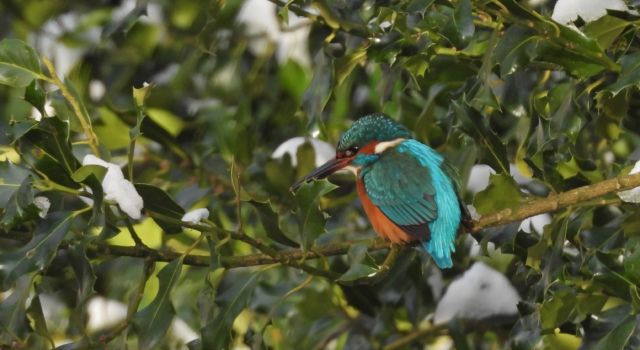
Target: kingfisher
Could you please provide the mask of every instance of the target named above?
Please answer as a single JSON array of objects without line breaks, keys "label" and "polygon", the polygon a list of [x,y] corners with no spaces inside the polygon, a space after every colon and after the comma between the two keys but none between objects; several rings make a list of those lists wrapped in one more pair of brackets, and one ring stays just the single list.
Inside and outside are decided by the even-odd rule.
[{"label": "kingfisher", "polygon": [[371,223],[374,230],[381,236],[397,244],[418,240],[440,268],[449,268],[453,265],[451,255],[455,250],[455,239],[462,222],[465,227],[470,227],[471,220],[468,212],[458,193],[455,177],[457,172],[437,151],[413,138],[408,129],[385,114],[377,113],[368,115],[356,120],[342,136],[336,148],[336,156],[311,172],[293,185],[291,189],[296,190],[302,183],[324,178],[341,169],[349,170],[355,174],[357,191],[365,212]]}]

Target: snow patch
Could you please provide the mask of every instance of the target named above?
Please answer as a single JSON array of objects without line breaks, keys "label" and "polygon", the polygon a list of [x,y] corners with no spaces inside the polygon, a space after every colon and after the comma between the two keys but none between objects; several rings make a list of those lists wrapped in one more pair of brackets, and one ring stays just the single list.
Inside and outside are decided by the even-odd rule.
[{"label": "snow patch", "polygon": [[276,50],[276,57],[279,63],[285,63],[290,59],[306,67],[310,66],[310,58],[308,50],[308,40],[311,27],[311,22],[308,18],[300,17],[289,11],[288,16],[288,23],[283,24],[281,28],[276,12],[277,8],[275,4],[267,0],[246,0],[238,14],[236,21],[244,25],[246,33],[250,38],[249,44],[249,48],[255,55],[263,55],[269,52],[273,46]]},{"label": "snow patch", "polygon": [[552,19],[563,24],[570,24],[580,17],[586,22],[592,22],[607,14],[607,9],[622,11],[627,11],[628,8],[623,0],[558,0],[554,7],[552,15]]},{"label": "snow patch", "polygon": [[527,233],[531,233],[534,231],[539,234],[542,234],[545,226],[551,222],[551,216],[545,213],[524,219],[520,224],[519,229]]},{"label": "snow patch", "polygon": [[209,217],[209,213],[208,209],[204,208],[199,208],[201,209],[196,209],[188,212],[182,217],[181,221],[185,222],[189,222],[195,224],[199,223],[200,221]]},{"label": "snow patch", "polygon": [[518,293],[505,276],[481,262],[477,262],[458,279],[451,283],[443,297],[439,302],[436,308],[434,319],[435,324],[444,324],[455,318],[466,319],[483,319],[491,316],[504,315],[512,315],[518,312],[517,307],[520,297]]},{"label": "snow patch", "polygon": [[335,150],[332,145],[328,144],[328,143],[314,138],[294,137],[280,144],[272,154],[271,157],[275,159],[281,159],[285,154],[289,154],[293,167],[297,166],[297,149],[308,140],[311,144],[315,153],[315,165],[319,166],[334,158],[335,154]]},{"label": "snow patch", "polygon": [[140,219],[143,206],[143,200],[136,190],[133,184],[129,181],[125,179],[121,169],[117,164],[110,163],[92,155],[88,155],[84,157],[82,165],[98,165],[107,168],[107,172],[102,182],[102,186],[105,194],[105,199],[115,201],[123,212],[133,219]]},{"label": "snow patch", "polygon": [[[88,320],[86,328],[89,333],[94,333],[114,327],[126,319],[127,313],[127,305],[117,300],[109,299],[101,296],[97,296],[90,299],[87,304],[87,308]],[[177,340],[181,343],[185,344],[198,338],[198,334],[185,322],[180,317],[174,317],[170,326],[169,333],[172,338]]]},{"label": "snow patch", "polygon": [[[50,99],[45,102],[44,108],[46,115],[46,117],[52,117],[56,115],[56,111],[54,107],[52,105]],[[30,118],[37,121],[41,121],[43,117],[39,110],[34,107],[33,106],[31,113]]]},{"label": "snow patch", "polygon": [[50,201],[47,197],[42,196],[38,196],[34,198],[34,205],[38,208],[39,212],[38,214],[40,218],[45,218],[51,206],[51,202]]},{"label": "snow patch", "polygon": [[497,173],[489,165],[483,164],[475,164],[471,169],[467,185],[467,190],[472,193],[475,194],[484,190],[487,188],[490,182],[490,176]]},{"label": "snow patch", "polygon": [[[617,194],[620,199],[625,202],[634,203],[640,203],[640,187],[636,187],[629,190],[618,192]],[[629,174],[630,175],[640,172],[640,161],[637,161],[632,169]]]}]

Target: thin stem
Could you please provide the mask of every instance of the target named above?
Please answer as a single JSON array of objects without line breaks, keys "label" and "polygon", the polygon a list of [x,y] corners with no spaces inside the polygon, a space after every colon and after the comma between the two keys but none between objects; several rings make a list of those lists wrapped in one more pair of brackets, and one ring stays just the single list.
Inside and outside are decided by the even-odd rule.
[{"label": "thin stem", "polygon": [[182,257],[188,256],[198,244],[200,244],[205,237],[205,233],[201,233],[194,243],[188,248],[183,252]]},{"label": "thin stem", "polygon": [[64,97],[71,106],[81,125],[84,132],[88,139],[89,145],[92,151],[95,155],[99,155],[99,150],[98,146],[99,142],[97,137],[92,128],[90,117],[86,113],[81,106],[78,100],[73,95],[65,84],[60,79],[51,61],[46,57],[42,57],[42,61],[47,68],[51,77],[51,79],[47,81],[57,86]]},{"label": "thin stem", "polygon": [[412,332],[390,343],[383,348],[385,350],[395,350],[404,348],[412,343],[417,340],[430,336],[439,335],[447,332],[448,326],[447,324],[440,324],[423,329],[419,329]]},{"label": "thin stem", "polygon": [[116,206],[117,208],[122,217],[129,232],[131,237],[135,244],[135,247],[138,248],[150,249],[149,247],[145,245],[135,230],[131,221],[128,215],[117,205]]}]

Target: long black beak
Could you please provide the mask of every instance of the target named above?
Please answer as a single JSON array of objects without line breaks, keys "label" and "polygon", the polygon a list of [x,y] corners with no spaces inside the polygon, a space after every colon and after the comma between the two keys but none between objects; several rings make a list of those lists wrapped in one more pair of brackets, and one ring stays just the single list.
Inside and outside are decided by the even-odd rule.
[{"label": "long black beak", "polygon": [[315,169],[310,173],[292,185],[290,189],[295,192],[303,183],[312,181],[313,180],[322,179],[345,167],[351,162],[352,158],[336,158],[328,161],[319,167]]}]

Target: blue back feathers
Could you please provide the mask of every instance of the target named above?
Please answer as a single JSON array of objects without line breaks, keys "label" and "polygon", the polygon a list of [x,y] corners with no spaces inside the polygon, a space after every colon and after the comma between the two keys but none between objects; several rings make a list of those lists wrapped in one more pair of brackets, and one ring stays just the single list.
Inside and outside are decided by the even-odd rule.
[{"label": "blue back feathers", "polygon": [[437,207],[437,218],[429,223],[429,227],[431,232],[431,239],[422,243],[424,247],[440,268],[448,268],[453,265],[451,255],[455,250],[455,246],[454,242],[460,223],[462,215],[458,198],[452,179],[442,169],[443,157],[433,149],[415,140],[408,140],[397,146],[397,150],[402,153],[409,153],[418,159],[421,165],[427,168],[431,178],[431,184],[435,189],[434,199]]}]

